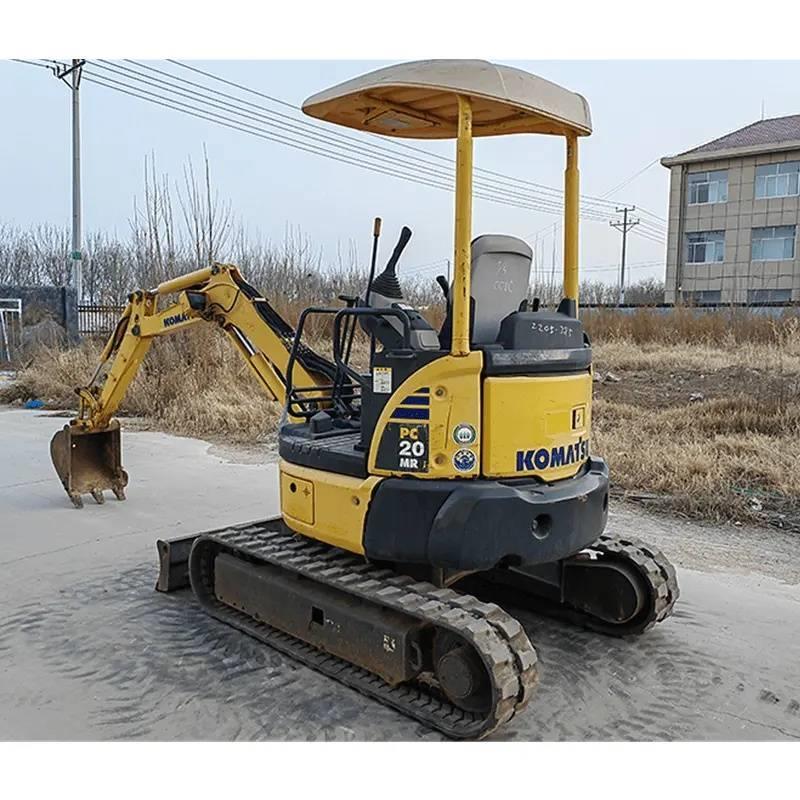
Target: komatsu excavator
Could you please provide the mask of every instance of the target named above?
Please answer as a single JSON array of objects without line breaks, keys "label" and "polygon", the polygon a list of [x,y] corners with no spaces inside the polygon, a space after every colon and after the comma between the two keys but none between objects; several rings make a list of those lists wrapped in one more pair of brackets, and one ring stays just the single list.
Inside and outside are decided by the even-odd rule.
[{"label": "komatsu excavator", "polygon": [[[86,492],[102,503],[105,489],[123,500],[128,477],[122,466],[119,424],[113,416],[154,339],[210,321],[227,334],[268,395],[286,407],[279,432],[281,517],[159,542],[160,570],[157,588],[167,592],[190,584],[197,601],[210,615],[452,738],[484,738],[527,706],[537,683],[537,655],[524,629],[503,607],[541,611],[612,636],[638,635],[669,616],[679,594],[674,569],[659,551],[633,539],[605,534],[609,494],[608,466],[590,451],[592,350],[578,317],[579,138],[591,133],[590,111],[583,97],[521,70],[480,61],[434,60],[395,65],[356,78],[307,99],[302,110],[313,117],[362,131],[407,139],[456,139],[454,275],[451,284],[440,278],[447,312],[439,331],[404,301],[396,265],[411,231],[404,230],[385,271],[374,277],[376,245],[364,294],[337,308],[306,308],[295,331],[233,265],[215,264],[131,295],[89,386],[79,389],[80,413],[51,442],[53,463],[71,500],[79,507]],[[549,311],[528,296],[532,253],[525,241],[506,235],[471,236],[473,138],[505,134],[544,134],[565,137],[563,300]],[[303,345],[303,327],[311,315],[328,315],[333,333],[330,359]],[[371,340],[369,371],[352,366],[351,343],[358,325]]]}]

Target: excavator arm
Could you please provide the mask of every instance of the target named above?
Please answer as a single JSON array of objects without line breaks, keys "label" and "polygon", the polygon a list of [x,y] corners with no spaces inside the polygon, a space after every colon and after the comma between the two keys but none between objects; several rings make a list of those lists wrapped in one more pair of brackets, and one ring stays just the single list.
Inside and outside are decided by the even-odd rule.
[{"label": "excavator arm", "polygon": [[[209,267],[166,281],[153,290],[134,292],[102,351],[99,364],[89,384],[76,390],[79,397],[79,414],[51,440],[51,454],[55,469],[73,503],[79,508],[82,504],[81,494],[90,493],[97,502],[103,502],[103,490],[110,489],[122,500],[128,476],[122,468],[119,424],[114,417],[154,340],[204,322],[214,323],[228,336],[255,376],[269,399],[285,404],[287,399],[287,370],[294,342],[295,331],[256,290],[245,281],[234,265],[214,264]],[[303,345],[298,345],[292,371],[293,381],[310,401],[323,402],[327,389],[337,378],[336,366]],[[177,299],[162,308],[163,301],[176,295]]]}]

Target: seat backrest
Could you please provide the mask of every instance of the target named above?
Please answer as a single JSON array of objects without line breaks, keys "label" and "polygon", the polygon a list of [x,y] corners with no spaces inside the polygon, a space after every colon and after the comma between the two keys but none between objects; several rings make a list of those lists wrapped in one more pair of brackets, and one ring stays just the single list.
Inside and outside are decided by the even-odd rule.
[{"label": "seat backrest", "polygon": [[532,250],[526,242],[513,236],[495,234],[481,235],[473,240],[471,250],[471,295],[473,299],[473,322],[471,339],[474,344],[490,344],[496,342],[502,320],[512,312],[519,310],[521,304],[528,296],[532,258]]}]

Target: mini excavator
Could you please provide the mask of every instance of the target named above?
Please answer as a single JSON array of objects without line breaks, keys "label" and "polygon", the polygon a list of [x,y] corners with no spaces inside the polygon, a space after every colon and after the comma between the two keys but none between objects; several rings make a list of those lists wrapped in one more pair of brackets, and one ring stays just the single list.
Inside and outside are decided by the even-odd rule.
[{"label": "mini excavator", "polygon": [[[89,385],[79,389],[80,412],[50,443],[54,466],[72,502],[81,507],[83,493],[102,503],[106,489],[123,500],[128,477],[122,466],[117,408],[154,339],[210,321],[229,337],[269,397],[285,405],[279,432],[281,517],[158,542],[160,569],[157,588],[167,592],[190,585],[196,600],[211,616],[454,739],[483,738],[524,709],[537,686],[537,656],[525,630],[504,608],[532,609],[613,636],[639,635],[670,615],[679,593],[674,568],[659,551],[635,539],[605,534],[609,494],[608,466],[590,451],[592,349],[578,317],[579,138],[591,133],[590,111],[584,98],[525,71],[480,61],[431,60],[382,68],[312,96],[303,104],[304,113],[337,125],[404,139],[456,139],[454,278],[442,279],[446,319],[438,332],[404,300],[396,265],[411,233],[406,227],[385,269],[375,277],[378,223],[374,232],[371,275],[362,297],[342,298],[343,307],[304,309],[294,330],[234,266],[217,263],[132,294]],[[566,143],[563,298],[554,310],[528,299],[532,253],[525,241],[506,235],[471,236],[473,138],[525,133],[564,136]],[[326,315],[332,328],[331,356],[323,358],[302,342],[307,319]],[[350,345],[359,326],[371,340],[369,370],[354,367]]]}]

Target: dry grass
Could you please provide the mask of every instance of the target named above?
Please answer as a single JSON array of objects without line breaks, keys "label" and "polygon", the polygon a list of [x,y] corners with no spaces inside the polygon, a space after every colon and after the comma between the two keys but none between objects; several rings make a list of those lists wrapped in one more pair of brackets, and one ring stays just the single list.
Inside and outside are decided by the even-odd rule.
[{"label": "dry grass", "polygon": [[765,521],[800,529],[800,472],[797,468],[800,436],[800,325],[795,315],[776,321],[723,315],[715,321],[700,316],[695,332],[680,311],[666,320],[661,316],[661,340],[645,338],[652,322],[643,315],[628,323],[630,329],[599,343],[595,349],[595,367],[600,376],[612,371],[620,382],[598,384],[595,393],[593,430],[594,450],[608,459],[614,485],[630,496],[657,495],[662,505],[691,516],[742,521]]},{"label": "dry grass", "polygon": [[792,527],[800,527],[800,474],[797,469],[797,454],[800,449],[800,411],[796,408],[765,405],[741,396],[661,409],[654,409],[605,400],[601,391],[594,404],[594,450],[608,459],[614,486],[635,499],[640,494],[685,515],[714,519],[769,521]]},{"label": "dry grass", "polygon": [[[614,487],[631,496],[655,497],[678,513],[714,519],[769,521],[800,528],[800,471],[797,466],[800,438],[800,328],[797,316],[774,321],[740,314],[705,316],[679,311],[667,316],[644,311],[625,318],[596,313],[588,322],[595,342],[595,368],[601,375],[613,370],[620,382],[595,384],[593,451],[609,460]],[[156,343],[126,398],[121,412],[143,418],[146,425],[174,433],[242,443],[272,440],[282,409],[268,400],[230,344],[213,329],[195,330]],[[68,351],[41,349],[15,382],[0,393],[0,401],[11,402],[40,397],[52,408],[75,408],[74,386],[89,379],[96,365],[100,343],[87,343]]]},{"label": "dry grass", "polygon": [[630,313],[620,313],[612,309],[589,309],[582,312],[582,319],[591,338],[599,342],[622,341],[639,345],[648,343],[671,344],[702,344],[717,347],[723,344],[774,344],[785,341],[800,330],[800,319],[797,309],[788,309],[777,318],[751,312],[743,308],[733,308],[715,311],[680,307],[661,313],[655,309],[642,308]]},{"label": "dry grass", "polygon": [[[207,329],[181,333],[172,338],[158,342],[150,350],[120,409],[120,414],[141,417],[148,426],[174,433],[240,443],[268,440],[273,436],[281,414],[281,407],[268,399],[231,344],[214,330]],[[0,402],[19,402],[31,398],[41,398],[49,408],[76,409],[77,401],[74,389],[77,384],[87,382],[96,367],[101,346],[100,342],[84,342],[81,346],[67,350],[43,348],[38,351],[29,365],[20,371],[15,382],[0,392]]]}]

